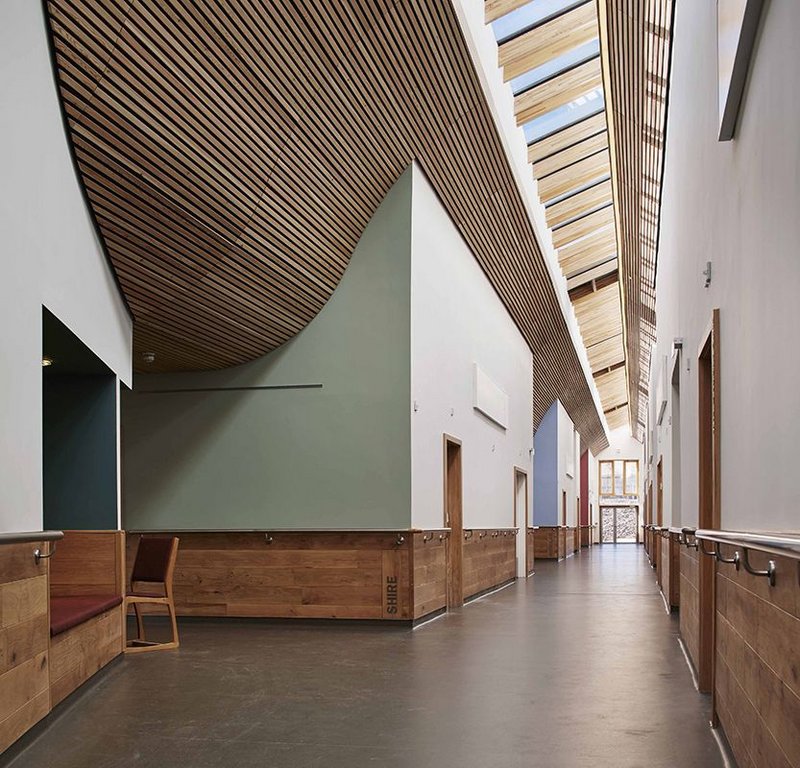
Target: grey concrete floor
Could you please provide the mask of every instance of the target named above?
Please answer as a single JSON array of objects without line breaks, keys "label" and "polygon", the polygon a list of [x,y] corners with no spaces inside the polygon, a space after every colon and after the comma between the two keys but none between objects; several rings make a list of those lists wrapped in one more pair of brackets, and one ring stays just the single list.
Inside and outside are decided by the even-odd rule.
[{"label": "grey concrete floor", "polygon": [[179,651],[125,657],[107,668],[54,714],[9,765],[15,768],[204,768],[208,767],[357,768],[363,766],[441,768],[635,768],[711,768],[724,765],[707,724],[709,700],[696,692],[677,641],[677,618],[668,616],[641,547],[605,545],[558,564],[539,562],[534,576],[414,630],[362,625],[283,623],[226,620],[184,621]]}]

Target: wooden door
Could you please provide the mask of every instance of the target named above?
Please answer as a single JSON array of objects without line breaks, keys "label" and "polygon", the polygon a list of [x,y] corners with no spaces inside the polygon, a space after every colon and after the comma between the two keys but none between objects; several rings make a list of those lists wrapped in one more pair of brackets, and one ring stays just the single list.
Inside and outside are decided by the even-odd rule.
[{"label": "wooden door", "polygon": [[[699,431],[698,435],[699,489],[698,528],[717,530],[720,526],[720,455],[719,402],[720,394],[719,341],[719,310],[714,310],[710,329],[700,350],[698,359]],[[699,687],[702,692],[712,692],[714,687],[714,628],[716,559],[701,554],[699,565],[699,632],[698,671]]]},{"label": "wooden door", "polygon": [[447,552],[447,605],[450,610],[463,605],[463,551],[464,535],[463,526],[461,442],[445,435],[444,442],[444,526],[450,529]]}]

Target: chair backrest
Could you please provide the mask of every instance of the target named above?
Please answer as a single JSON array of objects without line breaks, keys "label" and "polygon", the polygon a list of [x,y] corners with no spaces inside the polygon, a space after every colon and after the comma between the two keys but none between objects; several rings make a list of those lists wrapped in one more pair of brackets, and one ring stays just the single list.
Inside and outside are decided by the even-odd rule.
[{"label": "chair backrest", "polygon": [[143,536],[139,542],[131,577],[131,582],[171,583],[179,542],[178,537],[151,537]]}]

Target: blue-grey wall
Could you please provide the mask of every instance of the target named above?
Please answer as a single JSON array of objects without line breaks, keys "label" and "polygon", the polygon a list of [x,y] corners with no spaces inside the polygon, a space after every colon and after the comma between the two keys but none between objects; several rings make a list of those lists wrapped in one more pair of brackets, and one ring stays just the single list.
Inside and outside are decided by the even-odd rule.
[{"label": "blue-grey wall", "polygon": [[78,375],[49,373],[43,377],[43,520],[45,529],[117,529],[116,379],[114,375]]},{"label": "blue-grey wall", "polygon": [[544,417],[534,437],[534,470],[533,517],[534,525],[560,525],[559,515],[558,432],[558,401],[554,401]]}]

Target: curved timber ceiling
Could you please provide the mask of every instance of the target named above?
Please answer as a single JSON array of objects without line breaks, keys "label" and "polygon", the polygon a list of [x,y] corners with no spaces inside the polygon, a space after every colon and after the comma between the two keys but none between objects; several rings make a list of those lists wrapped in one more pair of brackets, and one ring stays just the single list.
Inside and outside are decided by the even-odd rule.
[{"label": "curved timber ceiling", "polygon": [[143,351],[155,352],[157,361],[146,370],[199,370],[233,365],[259,357],[293,336],[313,318],[334,290],[364,229],[390,187],[413,159],[419,162],[533,351],[534,427],[555,398],[560,398],[586,441],[597,451],[608,443],[523,202],[509,166],[451,3],[440,0],[230,0],[96,1],[50,0],[48,7],[58,81],[73,150],[98,229],[134,318],[134,347],[138,371]]}]

